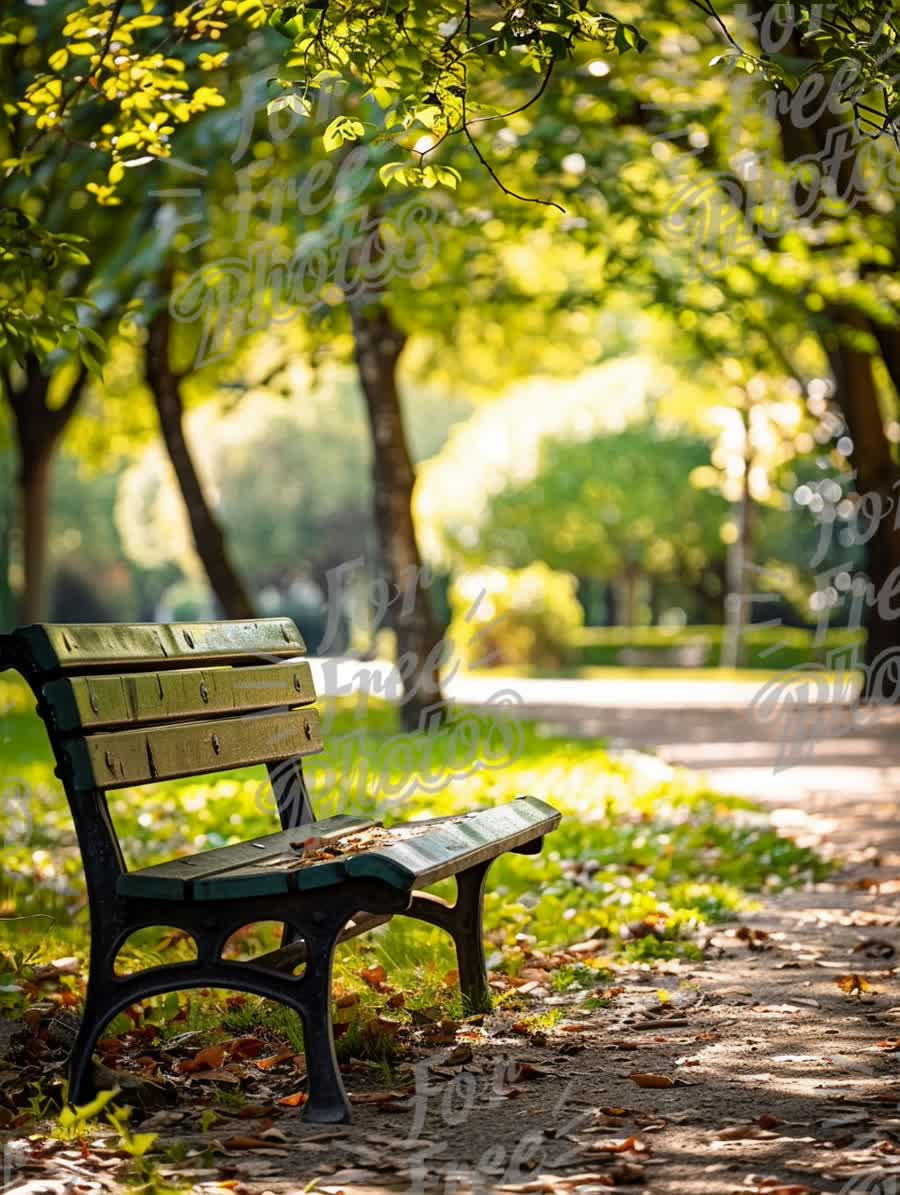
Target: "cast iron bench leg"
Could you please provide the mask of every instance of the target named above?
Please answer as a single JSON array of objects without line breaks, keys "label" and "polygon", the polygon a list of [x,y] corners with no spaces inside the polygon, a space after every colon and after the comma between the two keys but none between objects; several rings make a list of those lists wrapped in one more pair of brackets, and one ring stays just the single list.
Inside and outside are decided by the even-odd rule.
[{"label": "cast iron bench leg", "polygon": [[71,1051],[68,1065],[69,1087],[68,1099],[70,1104],[78,1105],[90,1102],[96,1094],[92,1076],[92,1056],[97,1042],[111,1017],[111,998],[113,994],[115,960],[117,952],[116,935],[109,936],[100,929],[95,920],[92,925],[90,959],[85,1001],[80,1023]]},{"label": "cast iron bench leg", "polygon": [[345,915],[338,924],[321,933],[306,933],[308,952],[306,970],[300,982],[296,1007],[302,1020],[308,1083],[308,1100],[303,1113],[304,1120],[314,1123],[348,1123],[351,1119],[351,1109],[340,1074],[334,1043],[331,1010],[331,987],[333,958],[339,934],[347,919]]},{"label": "cast iron bench leg", "polygon": [[478,864],[457,875],[457,900],[452,906],[440,898],[427,893],[416,893],[406,914],[439,927],[452,935],[456,950],[460,984],[464,1007],[469,1014],[490,1011],[492,1004],[487,977],[483,937],[483,894],[487,875],[493,859]]}]

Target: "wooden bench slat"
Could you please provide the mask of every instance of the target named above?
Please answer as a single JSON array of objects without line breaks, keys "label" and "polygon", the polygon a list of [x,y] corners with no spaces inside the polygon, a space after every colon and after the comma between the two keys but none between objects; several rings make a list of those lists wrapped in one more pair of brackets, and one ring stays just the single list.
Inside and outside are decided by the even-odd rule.
[{"label": "wooden bench slat", "polygon": [[97,729],[150,723],[308,704],[315,701],[315,690],[309,663],[298,661],[255,667],[251,666],[168,670],[112,676],[105,675],[66,677],[49,682],[43,687],[42,697],[58,730],[65,733],[79,729]]},{"label": "wooden bench slat", "polygon": [[[468,867],[543,836],[557,826],[561,816],[543,801],[523,796],[506,805],[430,822],[425,832],[391,846],[305,866],[287,866],[298,857],[290,849],[290,842],[302,840],[303,828],[257,840],[268,845],[257,857],[236,847],[220,848],[218,867],[194,876],[186,889],[173,890],[173,896],[201,900],[227,900],[283,894],[333,886],[351,878],[364,877],[380,880],[401,891],[428,885]],[[141,883],[140,877],[163,874],[157,868],[122,878],[130,894],[167,897],[169,891]],[[173,861],[174,878],[188,879],[188,859]],[[362,823],[358,826],[346,826],[336,831],[334,838],[372,823]],[[324,821],[308,828],[311,834],[320,837]]]},{"label": "wooden bench slat", "polygon": [[284,617],[259,620],[206,623],[142,624],[91,624],[75,625],[37,624],[19,628],[8,637],[10,647],[23,651],[32,670],[46,673],[109,670],[118,667],[124,671],[166,667],[198,661],[235,662],[305,655],[306,649],[302,637],[292,620]]},{"label": "wooden bench slat", "polygon": [[111,789],[222,771],[308,755],[320,751],[323,745],[318,711],[308,708],[152,727],[148,729],[105,732],[64,740],[61,751],[67,779],[76,790]]},{"label": "wooden bench slat", "polygon": [[367,877],[382,880],[394,887],[404,889],[414,885],[426,886],[550,832],[558,826],[561,816],[555,809],[535,797],[522,796],[507,804],[469,814],[464,819],[437,826],[433,832],[350,858],[346,864],[346,875],[356,878]]},{"label": "wooden bench slat", "polygon": [[124,896],[180,900],[190,899],[196,883],[212,876],[223,875],[249,863],[272,858],[290,848],[290,844],[314,836],[319,839],[333,839],[374,825],[373,820],[349,815],[337,815],[326,819],[228,846],[170,860],[160,864],[126,873],[119,878],[118,891]]}]

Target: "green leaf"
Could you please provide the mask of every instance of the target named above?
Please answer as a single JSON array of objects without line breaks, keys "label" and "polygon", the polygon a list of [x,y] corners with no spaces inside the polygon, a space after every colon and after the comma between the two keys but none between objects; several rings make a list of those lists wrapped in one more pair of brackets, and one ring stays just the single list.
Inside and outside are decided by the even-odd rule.
[{"label": "green leaf", "polygon": [[334,119],[327,127],[323,135],[323,144],[326,152],[331,152],[343,145],[345,141],[352,141],[358,139],[365,132],[365,126],[359,121],[343,116]]}]

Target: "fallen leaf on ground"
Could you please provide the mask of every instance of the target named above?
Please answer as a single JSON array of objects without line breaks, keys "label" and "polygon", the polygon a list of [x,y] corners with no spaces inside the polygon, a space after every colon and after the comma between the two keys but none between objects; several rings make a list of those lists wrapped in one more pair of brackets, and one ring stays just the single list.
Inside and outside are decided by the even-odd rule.
[{"label": "fallen leaf on ground", "polygon": [[768,1131],[755,1124],[728,1126],[718,1131],[714,1136],[719,1140],[727,1141],[760,1138],[769,1135]]},{"label": "fallen leaf on ground", "polygon": [[306,1103],[308,1099],[307,1092],[297,1092],[280,1099],[276,1102],[280,1105],[288,1107],[297,1107]]},{"label": "fallen leaf on ground", "polygon": [[349,1097],[351,1103],[362,1104],[380,1104],[392,1101],[405,1099],[414,1089],[410,1088],[404,1091],[393,1090],[389,1091],[351,1093]]},{"label": "fallen leaf on ground", "polygon": [[835,981],[839,988],[847,994],[850,995],[856,994],[861,997],[863,993],[875,991],[864,977],[856,973],[852,973],[836,977]]},{"label": "fallen leaf on ground", "polygon": [[644,1153],[649,1152],[649,1147],[636,1136],[631,1136],[621,1140],[606,1140],[592,1143],[589,1149],[590,1153],[623,1153],[627,1152]]},{"label": "fallen leaf on ground", "polygon": [[206,1070],[196,1071],[191,1074],[192,1079],[198,1081],[205,1081],[222,1082],[234,1084],[239,1084],[241,1080],[240,1076],[233,1071],[227,1068],[212,1068]]},{"label": "fallen leaf on ground", "polygon": [[276,1054],[263,1059],[259,1059],[256,1064],[259,1069],[268,1070],[285,1061],[293,1057],[294,1051],[290,1049],[286,1048],[281,1050]]},{"label": "fallen leaf on ground", "polygon": [[264,1045],[260,1039],[252,1036],[245,1036],[224,1044],[224,1048],[231,1057],[242,1059],[257,1059],[263,1051]]},{"label": "fallen leaf on ground", "polygon": [[359,977],[370,986],[377,989],[383,985],[386,979],[386,971],[384,967],[379,964],[371,968],[364,968],[358,973]]},{"label": "fallen leaf on ground", "polygon": [[650,1073],[633,1072],[628,1077],[639,1086],[646,1088],[668,1088],[674,1086],[674,1081],[671,1077],[667,1076]]},{"label": "fallen leaf on ground", "polygon": [[210,1070],[215,1070],[221,1067],[225,1058],[225,1047],[222,1045],[214,1045],[202,1049],[195,1055],[194,1062],[198,1067],[202,1067]]}]

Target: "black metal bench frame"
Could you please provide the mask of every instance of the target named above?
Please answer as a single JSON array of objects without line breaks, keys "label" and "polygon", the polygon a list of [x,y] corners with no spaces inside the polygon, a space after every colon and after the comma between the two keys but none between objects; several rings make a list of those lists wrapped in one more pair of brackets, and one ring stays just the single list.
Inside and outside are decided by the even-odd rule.
[{"label": "black metal bench frame", "polygon": [[[470,1011],[490,1008],[482,932],[483,892],[490,863],[503,852],[536,853],[560,820],[557,811],[533,798],[520,798],[505,807],[432,822],[425,834],[407,844],[293,871],[266,865],[287,845],[282,834],[164,864],[129,873],[107,805],[107,790],[265,763],[275,795],[283,832],[308,826],[311,834],[337,837],[370,823],[344,816],[316,823],[303,775],[301,757],[322,748],[313,687],[301,636],[290,619],[265,619],[247,623],[30,626],[0,638],[0,667],[17,669],[30,684],[47,729],[70,805],[86,877],[91,929],[90,967],[84,1011],[70,1061],[70,1099],[81,1104],[93,1095],[92,1051],[112,1017],[138,1001],[170,991],[202,987],[233,989],[271,998],[296,1011],[302,1020],[308,1081],[304,1118],[317,1122],[349,1122],[350,1109],[335,1054],[331,1017],[331,967],[337,943],[401,913],[447,930],[455,942],[462,995]],[[186,931],[196,943],[196,961],[160,965],[126,977],[115,974],[116,956],[137,929],[167,925]],[[230,935],[247,924],[270,921],[285,924],[281,949],[245,962],[228,961],[221,956]],[[455,904],[419,889],[451,875],[457,879]]]}]

